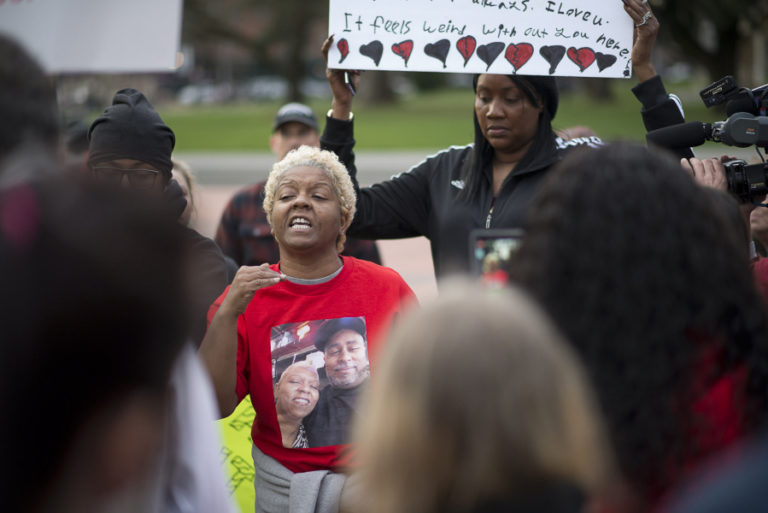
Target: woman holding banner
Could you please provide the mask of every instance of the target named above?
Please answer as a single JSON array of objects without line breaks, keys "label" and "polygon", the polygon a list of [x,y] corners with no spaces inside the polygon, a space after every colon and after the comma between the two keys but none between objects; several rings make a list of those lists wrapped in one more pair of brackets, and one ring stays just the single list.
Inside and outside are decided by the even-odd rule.
[{"label": "woman holding banner", "polygon": [[[474,119],[474,144],[452,147],[429,157],[406,172],[373,187],[359,188],[352,149],[354,143],[351,107],[353,96],[344,79],[344,71],[327,69],[327,75],[333,94],[332,108],[322,138],[323,143],[345,162],[358,192],[357,214],[349,230],[350,235],[361,238],[388,239],[422,235],[430,239],[436,276],[469,270],[469,234],[476,228],[507,228],[521,226],[529,204],[551,166],[559,160],[567,147],[600,144],[597,138],[577,139],[566,142],[556,136],[551,123],[557,111],[559,96],[554,77],[480,74],[474,77],[475,104]],[[329,38],[322,48],[326,55],[333,38]],[[359,75],[350,73],[354,85],[359,84]]]},{"label": "woman holding banner", "polygon": [[[371,187],[359,188],[353,152],[354,141],[351,108],[354,87],[359,86],[359,73],[328,68],[326,73],[334,97],[322,138],[324,146],[336,153],[347,166],[358,193],[357,214],[349,230],[350,236],[373,239],[391,239],[423,235],[430,240],[436,277],[470,270],[468,243],[473,229],[512,228],[521,226],[532,200],[550,169],[570,149],[576,147],[595,147],[602,144],[598,137],[587,137],[565,140],[557,136],[551,125],[558,108],[559,93],[555,80],[552,76],[534,76],[482,74],[474,76],[474,142],[463,146],[453,146],[427,158],[406,172]],[[635,69],[648,70],[654,39],[646,34],[652,15],[637,29],[632,55]],[[641,23],[648,6],[639,0],[625,0],[626,9],[637,25]],[[322,46],[326,57],[333,40],[331,35]]]}]

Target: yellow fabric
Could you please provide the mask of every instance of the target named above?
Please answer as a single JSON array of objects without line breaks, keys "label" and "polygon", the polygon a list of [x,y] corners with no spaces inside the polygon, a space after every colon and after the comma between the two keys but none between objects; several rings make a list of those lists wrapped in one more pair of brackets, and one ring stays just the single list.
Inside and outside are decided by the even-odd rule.
[{"label": "yellow fabric", "polygon": [[224,444],[222,451],[222,460],[226,462],[226,467],[228,471],[228,483],[229,491],[234,501],[243,513],[252,513],[255,508],[254,475],[254,466],[251,453],[252,445],[251,429],[255,417],[255,413],[250,399],[247,395],[230,416],[219,421],[218,422]]}]

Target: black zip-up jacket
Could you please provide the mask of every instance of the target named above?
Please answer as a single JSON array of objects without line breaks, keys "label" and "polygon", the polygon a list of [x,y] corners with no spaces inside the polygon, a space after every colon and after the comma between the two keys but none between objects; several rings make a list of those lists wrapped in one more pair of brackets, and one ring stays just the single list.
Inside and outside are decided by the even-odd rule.
[{"label": "black zip-up jacket", "polygon": [[395,239],[422,235],[430,240],[433,263],[437,277],[456,272],[468,272],[470,268],[469,236],[472,229],[521,227],[530,205],[548,171],[562,156],[566,149],[576,146],[594,146],[602,144],[597,137],[564,141],[553,137],[524,168],[516,168],[505,180],[495,201],[492,188],[492,170],[486,168],[479,193],[469,202],[457,198],[464,185],[462,177],[466,159],[471,158],[473,144],[445,149],[389,180],[366,188],[359,188],[354,157],[353,121],[338,120],[329,116],[321,140],[323,147],[335,152],[346,165],[354,184],[357,195],[357,212],[348,233],[354,237],[368,239]]}]

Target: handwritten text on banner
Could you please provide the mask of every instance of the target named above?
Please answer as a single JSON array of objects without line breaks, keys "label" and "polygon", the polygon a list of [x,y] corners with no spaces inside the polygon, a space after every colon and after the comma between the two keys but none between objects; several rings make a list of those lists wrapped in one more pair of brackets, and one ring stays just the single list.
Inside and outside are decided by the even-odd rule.
[{"label": "handwritten text on banner", "polygon": [[333,68],[486,73],[605,77],[629,77],[631,68],[632,22],[619,1],[593,0],[330,0],[329,19],[329,33],[335,36],[329,55],[329,66]]}]

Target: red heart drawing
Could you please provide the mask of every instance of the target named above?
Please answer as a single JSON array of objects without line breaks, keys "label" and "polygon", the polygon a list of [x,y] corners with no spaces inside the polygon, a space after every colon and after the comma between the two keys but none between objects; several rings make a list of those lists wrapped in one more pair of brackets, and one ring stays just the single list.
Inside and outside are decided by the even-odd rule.
[{"label": "red heart drawing", "polygon": [[578,49],[571,47],[567,51],[567,57],[579,67],[581,72],[588,68],[595,60],[595,52],[590,48],[585,47]]},{"label": "red heart drawing", "polygon": [[343,62],[349,53],[349,45],[347,40],[342,38],[337,43],[337,47],[340,52],[341,56],[339,63]]},{"label": "red heart drawing", "polygon": [[476,40],[473,36],[469,35],[458,40],[456,44],[458,50],[464,58],[464,66],[466,67],[468,61],[474,53],[476,46]]},{"label": "red heart drawing", "polygon": [[519,43],[517,44],[509,44],[505,52],[505,57],[512,65],[515,69],[515,73],[530,59],[533,53],[533,45],[526,43]]},{"label": "red heart drawing", "polygon": [[412,40],[407,40],[400,43],[394,44],[392,46],[392,51],[404,59],[406,67],[412,51],[414,44]]}]

